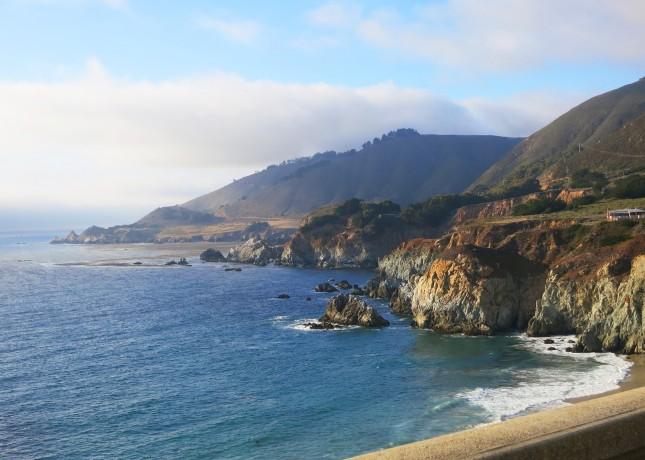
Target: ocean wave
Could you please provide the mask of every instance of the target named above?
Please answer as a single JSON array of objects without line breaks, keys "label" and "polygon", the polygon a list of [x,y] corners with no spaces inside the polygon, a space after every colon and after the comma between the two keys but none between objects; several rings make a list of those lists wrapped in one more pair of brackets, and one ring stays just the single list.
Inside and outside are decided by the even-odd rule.
[{"label": "ocean wave", "polygon": [[[480,406],[490,414],[490,421],[499,421],[534,411],[568,404],[567,400],[599,394],[619,388],[619,384],[629,373],[632,363],[612,353],[572,353],[564,351],[565,346],[572,346],[568,342],[574,336],[565,336],[551,337],[555,344],[544,344],[544,338],[531,338],[524,335],[518,337],[519,342],[516,346],[538,353],[546,353],[578,361],[588,361],[590,366],[572,368],[565,371],[560,367],[527,369],[517,373],[519,383],[513,386],[493,388],[478,388],[457,394],[470,404]],[[547,350],[554,346],[556,350]]]},{"label": "ocean wave", "polygon": [[303,319],[297,320],[285,326],[285,328],[290,329],[301,331],[314,332],[341,332],[360,328],[360,326],[343,326],[342,328],[332,329],[310,329],[306,324],[313,323],[319,324],[321,322],[316,318],[310,318],[308,319]]}]

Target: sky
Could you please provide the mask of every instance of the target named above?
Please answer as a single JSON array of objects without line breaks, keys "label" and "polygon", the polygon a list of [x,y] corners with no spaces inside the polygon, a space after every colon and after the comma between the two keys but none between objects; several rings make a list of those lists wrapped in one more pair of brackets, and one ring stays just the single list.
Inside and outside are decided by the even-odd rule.
[{"label": "sky", "polygon": [[90,224],[109,225],[132,222],[155,207],[181,203],[276,162],[325,150],[342,151],[360,146],[364,141],[396,128],[411,127],[423,133],[527,136],[585,99],[644,77],[645,71],[645,2],[641,0],[587,0],[284,1],[0,0],[0,229],[37,228],[81,228]]}]

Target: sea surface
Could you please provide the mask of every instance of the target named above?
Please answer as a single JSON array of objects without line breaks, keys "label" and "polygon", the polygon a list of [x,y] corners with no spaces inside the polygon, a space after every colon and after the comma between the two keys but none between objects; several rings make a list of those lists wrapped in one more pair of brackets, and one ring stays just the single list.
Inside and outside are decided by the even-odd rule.
[{"label": "sea surface", "polygon": [[[127,459],[150,458],[216,459],[337,458],[419,440],[561,404],[567,399],[615,389],[629,371],[629,362],[610,354],[573,354],[564,352],[569,337],[556,338],[555,353],[542,340],[513,335],[489,338],[441,335],[409,327],[409,319],[392,315],[384,302],[370,300],[393,325],[381,330],[352,329],[325,331],[303,329],[302,323],[320,316],[330,295],[313,293],[314,285],[332,278],[363,284],[372,276],[368,271],[326,271],[276,267],[241,266],[242,272],[225,272],[226,264],[200,264],[196,249],[147,245],[116,247],[48,245],[52,235],[47,233],[0,233],[0,458],[112,458]],[[182,253],[188,254],[191,267],[152,267]],[[143,262],[143,266],[91,266],[98,261]],[[291,296],[287,301],[275,298],[282,292]]]}]

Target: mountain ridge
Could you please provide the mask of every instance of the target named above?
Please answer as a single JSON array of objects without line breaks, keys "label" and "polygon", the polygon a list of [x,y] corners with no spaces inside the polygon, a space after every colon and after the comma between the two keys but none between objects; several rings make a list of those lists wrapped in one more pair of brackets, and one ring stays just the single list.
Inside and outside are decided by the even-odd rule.
[{"label": "mountain ridge", "polygon": [[[605,173],[618,169],[637,168],[645,164],[645,156],[641,149],[645,143],[642,130],[645,125],[645,77],[637,81],[593,97],[574,107],[525,139],[517,145],[503,158],[484,172],[467,190],[474,191],[508,188],[528,179],[538,179],[546,187],[553,181],[569,175],[572,170],[584,168]],[[603,144],[608,144],[612,150],[600,151]],[[621,132],[626,130],[630,132],[621,138]],[[636,127],[628,128],[636,122]]]},{"label": "mountain ridge", "polygon": [[364,144],[362,149],[339,153],[330,151],[268,167],[264,170],[236,181],[224,187],[182,204],[185,208],[230,217],[265,217],[306,214],[317,208],[355,198],[371,201],[391,200],[403,205],[422,200],[434,195],[461,192],[488,167],[522,139],[488,135],[447,135],[421,134],[409,129],[399,129]]}]

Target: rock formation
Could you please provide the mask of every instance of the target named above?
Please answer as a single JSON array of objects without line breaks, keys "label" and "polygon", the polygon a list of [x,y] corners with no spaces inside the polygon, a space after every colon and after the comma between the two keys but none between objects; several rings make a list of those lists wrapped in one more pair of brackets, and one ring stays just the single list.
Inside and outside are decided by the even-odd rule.
[{"label": "rock formation", "polygon": [[527,331],[529,335],[542,336],[554,334],[575,333],[579,334],[578,351],[599,351],[603,350],[627,353],[641,353],[645,351],[645,324],[643,320],[643,308],[645,301],[645,237],[640,237],[614,250],[605,258],[590,254],[573,261],[564,262],[554,267],[549,271],[544,292],[538,304],[535,316],[530,322]]},{"label": "rock formation", "polygon": [[224,262],[228,259],[218,250],[210,248],[200,253],[200,259],[205,262]]},{"label": "rock formation", "polygon": [[381,327],[388,326],[389,322],[380,315],[374,308],[370,306],[363,300],[358,297],[351,295],[340,294],[332,298],[329,302],[324,314],[318,319],[322,323],[330,323],[338,325],[356,325],[366,327]]},{"label": "rock formation", "polygon": [[415,324],[419,327],[430,328],[443,332],[460,332],[468,334],[493,334],[497,332],[524,329],[534,312],[536,300],[541,296],[544,283],[543,267],[528,260],[517,254],[506,251],[468,245],[458,247],[445,251],[434,260],[428,270],[418,281],[414,291],[411,309]]},{"label": "rock formation", "polygon": [[274,246],[263,240],[251,239],[230,250],[227,257],[227,261],[234,262],[261,265],[266,265],[275,261],[279,260],[282,253],[282,246]]}]

